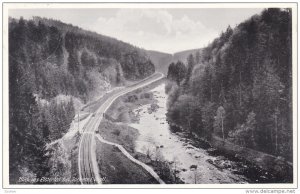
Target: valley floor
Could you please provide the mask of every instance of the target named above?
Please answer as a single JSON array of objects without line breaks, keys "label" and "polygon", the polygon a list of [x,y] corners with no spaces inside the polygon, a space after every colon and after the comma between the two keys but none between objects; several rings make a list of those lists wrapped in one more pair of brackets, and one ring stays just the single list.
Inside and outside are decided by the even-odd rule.
[{"label": "valley floor", "polygon": [[[181,132],[174,133],[170,131],[165,119],[165,96],[160,93],[162,88],[164,89],[164,79],[119,97],[110,107],[106,112],[96,132],[96,137],[100,134],[104,141],[110,142],[113,144],[107,144],[95,137],[95,142],[96,159],[102,184],[159,184],[158,179],[150,173],[149,168],[166,184],[174,184],[195,183],[199,184],[208,183],[220,184],[221,183],[267,183],[280,181],[270,175],[269,172],[264,171],[246,162],[239,161],[213,149],[197,138]],[[86,112],[87,116],[86,115],[79,120],[79,125],[74,120],[73,129],[66,134],[60,143],[62,147],[66,145],[72,140],[72,146],[67,149],[72,153],[67,156],[72,159],[68,164],[68,168],[71,172],[71,178],[79,176],[77,159],[78,157],[78,147],[74,144],[79,144],[80,133],[82,133],[87,122],[92,116],[91,112],[97,110],[109,95],[84,108],[82,112]],[[131,157],[144,165],[140,165],[129,158]],[[126,155],[118,147],[119,145],[125,150]],[[78,181],[70,184],[81,184]],[[144,142],[148,146],[141,147]],[[154,149],[150,149],[153,144]],[[116,143],[118,146],[111,145]]]}]

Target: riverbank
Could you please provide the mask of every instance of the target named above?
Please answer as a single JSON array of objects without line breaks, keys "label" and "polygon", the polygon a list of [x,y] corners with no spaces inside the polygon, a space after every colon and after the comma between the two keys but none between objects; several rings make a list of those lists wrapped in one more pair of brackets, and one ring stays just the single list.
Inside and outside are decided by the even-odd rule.
[{"label": "riverbank", "polygon": [[[252,170],[253,172],[249,175],[256,179],[254,181],[261,183],[293,183],[293,165],[285,160],[281,157],[277,157],[272,155],[255,150],[239,146],[230,142],[225,140],[225,141],[220,138],[216,136],[212,136],[210,142],[213,147],[218,149],[219,151],[224,153],[230,157],[235,159],[237,161],[244,161],[250,168],[247,169],[247,171]],[[251,174],[260,175],[255,177]]]},{"label": "riverbank", "polygon": [[220,170],[227,170],[235,174],[244,176],[249,183],[292,183],[292,169],[290,165],[283,163],[282,159],[266,154],[253,150],[234,145],[228,142],[224,142],[221,138],[216,137],[212,137],[210,141],[205,140],[199,137],[195,134],[192,134],[181,131],[179,127],[174,124],[169,124],[175,128],[174,133],[179,136],[182,140],[191,145],[197,148],[201,148],[206,150],[207,154],[211,156],[215,157],[215,159],[208,159],[207,162],[213,165]]},{"label": "riverbank", "polygon": [[164,182],[169,184],[178,183],[183,183],[176,175],[176,171],[173,170],[168,162],[158,157],[159,152],[155,153],[157,156],[154,157],[153,153],[148,155],[136,151],[135,144],[137,140],[139,135],[138,130],[134,128],[129,126],[130,123],[139,123],[139,112],[134,112],[132,111],[146,104],[151,104],[151,108],[147,111],[154,112],[157,108],[157,101],[154,97],[154,93],[149,91],[156,87],[164,82],[164,80],[160,80],[145,87],[132,92],[117,99],[109,109],[105,115],[105,119],[101,123],[98,131],[105,140],[116,143],[121,145],[136,159],[151,167],[160,177]]}]

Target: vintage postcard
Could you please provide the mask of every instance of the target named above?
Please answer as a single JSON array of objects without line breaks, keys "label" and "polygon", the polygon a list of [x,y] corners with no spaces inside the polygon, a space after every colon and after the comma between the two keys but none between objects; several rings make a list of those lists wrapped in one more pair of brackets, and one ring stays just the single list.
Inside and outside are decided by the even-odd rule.
[{"label": "vintage postcard", "polygon": [[261,188],[295,189],[297,185],[297,152],[297,3],[8,3],[3,3],[3,132],[2,136],[3,146],[3,188],[11,189],[24,188]]}]

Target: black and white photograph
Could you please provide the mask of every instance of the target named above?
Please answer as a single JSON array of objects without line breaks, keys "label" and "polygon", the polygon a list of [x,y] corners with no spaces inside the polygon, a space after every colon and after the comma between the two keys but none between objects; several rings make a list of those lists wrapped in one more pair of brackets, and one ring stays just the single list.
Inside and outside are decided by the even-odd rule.
[{"label": "black and white photograph", "polygon": [[36,187],[41,188],[74,187],[112,188],[116,187],[173,188],[214,188],[218,187],[239,188],[267,188],[271,187],[288,188],[297,186],[297,71],[297,3],[291,3],[215,3],[90,3],[7,3],[3,4],[3,130],[2,142],[3,146],[2,165],[3,185],[8,188]]}]

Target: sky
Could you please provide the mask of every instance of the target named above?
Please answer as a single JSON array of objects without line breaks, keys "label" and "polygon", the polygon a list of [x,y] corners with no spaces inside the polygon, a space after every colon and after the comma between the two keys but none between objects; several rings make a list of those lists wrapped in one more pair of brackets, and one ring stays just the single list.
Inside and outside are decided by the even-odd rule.
[{"label": "sky", "polygon": [[37,16],[61,20],[62,22],[69,23],[73,25],[105,35],[116,38],[123,41],[148,50],[154,50],[172,54],[176,52],[185,50],[205,47],[209,43],[220,35],[222,31],[225,31],[228,26],[234,27],[253,15],[261,13],[262,9],[252,8],[218,8],[172,9],[131,9],[127,8],[117,9],[105,9],[101,8],[87,9],[59,9],[19,9],[9,10],[9,16],[16,18],[23,17],[27,19]]}]

